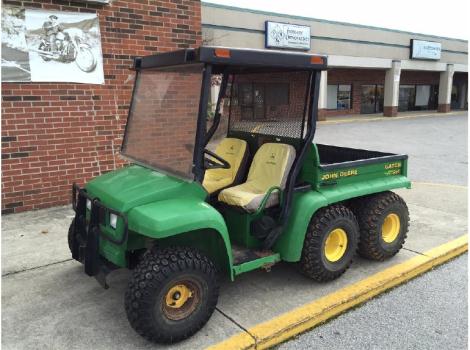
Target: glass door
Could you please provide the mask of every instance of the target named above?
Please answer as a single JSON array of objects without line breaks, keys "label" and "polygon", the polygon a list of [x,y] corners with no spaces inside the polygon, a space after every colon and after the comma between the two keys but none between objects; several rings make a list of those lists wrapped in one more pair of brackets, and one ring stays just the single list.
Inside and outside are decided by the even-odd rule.
[{"label": "glass door", "polygon": [[363,114],[374,113],[376,108],[376,86],[374,85],[362,85],[361,100],[361,114]]},{"label": "glass door", "polygon": [[403,85],[399,87],[399,100],[398,111],[407,111],[412,110],[414,109],[415,93],[415,86],[413,85]]},{"label": "glass door", "polygon": [[362,85],[361,98],[361,114],[376,113],[383,112],[384,90],[383,85],[377,85]]}]

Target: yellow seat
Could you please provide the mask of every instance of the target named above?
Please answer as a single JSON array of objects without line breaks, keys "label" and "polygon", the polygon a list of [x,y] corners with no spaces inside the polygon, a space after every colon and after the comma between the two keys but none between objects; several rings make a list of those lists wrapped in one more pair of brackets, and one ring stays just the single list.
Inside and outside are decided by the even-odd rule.
[{"label": "yellow seat", "polygon": [[210,169],[205,172],[205,176],[202,185],[210,195],[211,194],[221,189],[232,185],[237,178],[243,164],[246,160],[247,154],[247,142],[243,140],[234,138],[224,138],[217,146],[214,153],[221,157],[230,164],[230,169]]},{"label": "yellow seat", "polygon": [[[261,146],[256,153],[252,162],[246,182],[237,186],[224,189],[220,192],[218,197],[219,201],[235,206],[243,208],[249,212],[254,212],[259,206],[262,200],[270,188],[276,186],[284,189],[286,184],[287,178],[295,158],[296,152],[294,147],[290,145],[277,143],[266,143]],[[265,208],[273,206],[279,203],[279,192],[273,192],[270,196],[266,204]]]}]

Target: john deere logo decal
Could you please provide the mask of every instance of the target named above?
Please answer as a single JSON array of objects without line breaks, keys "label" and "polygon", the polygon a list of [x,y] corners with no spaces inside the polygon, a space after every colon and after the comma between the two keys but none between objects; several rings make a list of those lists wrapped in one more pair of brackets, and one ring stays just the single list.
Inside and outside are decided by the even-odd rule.
[{"label": "john deere logo decal", "polygon": [[276,165],[275,159],[276,157],[274,153],[273,152],[270,156],[270,160],[265,163],[268,164]]}]

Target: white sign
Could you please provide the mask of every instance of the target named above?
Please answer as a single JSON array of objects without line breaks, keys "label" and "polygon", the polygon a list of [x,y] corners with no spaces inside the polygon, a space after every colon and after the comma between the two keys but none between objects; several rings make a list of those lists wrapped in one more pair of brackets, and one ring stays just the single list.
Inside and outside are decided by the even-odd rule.
[{"label": "white sign", "polygon": [[265,46],[268,48],[283,48],[307,50],[310,50],[310,27],[284,23],[265,21]]},{"label": "white sign", "polygon": [[441,43],[428,41],[419,40],[411,39],[411,53],[410,58],[415,59],[420,59],[439,60],[441,57]]}]

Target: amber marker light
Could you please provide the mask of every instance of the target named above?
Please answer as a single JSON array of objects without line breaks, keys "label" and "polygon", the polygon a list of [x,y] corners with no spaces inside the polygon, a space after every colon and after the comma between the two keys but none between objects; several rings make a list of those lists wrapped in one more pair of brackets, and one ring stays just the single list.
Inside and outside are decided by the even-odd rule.
[{"label": "amber marker light", "polygon": [[230,58],[230,50],[228,49],[222,48],[218,48],[214,50],[214,54],[216,57],[223,58]]},{"label": "amber marker light", "polygon": [[311,56],[310,62],[312,63],[310,64],[324,64],[323,57],[319,56]]}]

